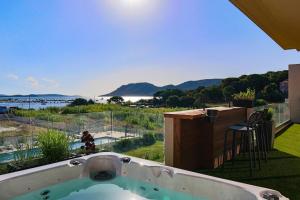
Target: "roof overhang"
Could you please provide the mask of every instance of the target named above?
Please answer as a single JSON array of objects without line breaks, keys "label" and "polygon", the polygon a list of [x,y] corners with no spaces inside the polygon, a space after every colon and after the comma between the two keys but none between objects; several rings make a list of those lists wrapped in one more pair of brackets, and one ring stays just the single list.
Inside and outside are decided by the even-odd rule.
[{"label": "roof overhang", "polygon": [[246,15],[258,26],[265,32],[284,49],[295,49],[300,51],[300,0],[229,0],[237,7]]}]

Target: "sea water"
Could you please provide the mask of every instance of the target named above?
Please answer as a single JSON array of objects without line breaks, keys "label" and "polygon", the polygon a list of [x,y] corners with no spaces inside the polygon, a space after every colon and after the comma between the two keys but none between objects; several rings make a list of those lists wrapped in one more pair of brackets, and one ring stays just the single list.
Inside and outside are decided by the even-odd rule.
[{"label": "sea water", "polygon": [[119,176],[109,181],[94,181],[89,178],[76,179],[59,184],[55,185],[32,192],[15,198],[14,200],[41,200],[45,199],[50,200],[209,200],[205,198],[195,197],[185,193],[176,192],[168,189],[162,188],[152,184],[139,181],[131,179],[126,177]]}]

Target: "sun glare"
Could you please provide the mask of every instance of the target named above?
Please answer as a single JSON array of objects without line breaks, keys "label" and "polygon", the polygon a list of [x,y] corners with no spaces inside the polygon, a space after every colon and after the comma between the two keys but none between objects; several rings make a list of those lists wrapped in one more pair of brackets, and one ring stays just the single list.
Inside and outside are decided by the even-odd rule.
[{"label": "sun glare", "polygon": [[148,0],[121,0],[121,3],[125,4],[123,5],[126,6],[135,7],[139,7],[146,6],[146,4],[150,1]]},{"label": "sun glare", "polygon": [[106,0],[107,10],[108,13],[115,14],[115,16],[120,16],[124,21],[127,17],[130,21],[143,21],[146,19],[152,19],[158,16],[159,15],[163,0]]}]

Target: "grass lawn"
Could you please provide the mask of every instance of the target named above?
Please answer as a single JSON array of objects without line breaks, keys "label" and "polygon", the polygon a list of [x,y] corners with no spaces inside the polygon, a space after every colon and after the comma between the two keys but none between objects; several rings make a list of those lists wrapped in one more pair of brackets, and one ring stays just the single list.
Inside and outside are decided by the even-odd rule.
[{"label": "grass lawn", "polygon": [[152,160],[158,162],[164,162],[164,153],[163,149],[164,143],[160,141],[158,141],[154,144],[149,146],[143,147],[126,152],[122,153],[124,154],[135,157],[144,158],[142,159]]},{"label": "grass lawn", "polygon": [[300,130],[300,125],[294,125],[285,132],[279,136],[275,140],[275,150],[269,153],[267,162],[262,162],[262,168],[260,171],[257,169],[252,177],[250,177],[247,157],[242,155],[238,157],[236,162],[234,166],[229,162],[225,163],[225,167],[224,170],[220,169],[220,168],[212,170],[199,170],[198,172],[205,174],[250,184],[273,189],[280,191],[284,195],[292,200],[296,200],[300,199]]},{"label": "grass lawn", "polygon": [[274,189],[280,191],[284,195],[292,200],[296,200],[300,199],[300,158],[296,157],[280,151],[275,150],[269,153],[269,159],[266,163],[262,161],[262,170],[255,170],[252,177],[250,177],[249,167],[249,163],[246,157],[240,156],[236,161],[234,166],[232,166],[231,162],[226,162],[224,170],[220,168],[213,170],[200,170],[197,172],[213,176],[232,180],[247,183],[253,185]]},{"label": "grass lawn", "polygon": [[281,135],[276,138],[275,143],[275,148],[281,151],[295,156],[300,157],[300,124],[295,124],[292,126],[286,131]]},{"label": "grass lawn", "polygon": [[[268,162],[263,161],[261,170],[256,169],[254,172],[252,177],[250,177],[248,157],[242,155],[237,158],[234,166],[229,162],[225,163],[225,167],[224,170],[220,169],[198,170],[197,172],[213,176],[237,181],[268,188],[280,191],[284,195],[292,200],[296,200],[300,199],[300,125],[294,125],[275,139],[275,149],[268,154]],[[163,142],[156,142],[155,144],[150,146],[141,148],[126,152],[125,154],[136,157],[152,160],[159,162],[163,162],[164,158],[163,153]]]}]

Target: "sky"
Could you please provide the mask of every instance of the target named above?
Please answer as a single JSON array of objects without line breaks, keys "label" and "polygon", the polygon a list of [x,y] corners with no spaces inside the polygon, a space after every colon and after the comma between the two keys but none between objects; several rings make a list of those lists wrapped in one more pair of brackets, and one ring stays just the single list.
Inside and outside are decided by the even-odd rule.
[{"label": "sky", "polygon": [[0,5],[0,94],[56,93],[91,97],[107,93],[124,84],[140,82],[150,82],[156,85],[176,84],[190,80],[197,80],[209,78],[222,78],[239,76],[243,74],[262,73],[287,69],[289,64],[299,63],[300,54],[294,50],[287,51],[283,50],[261,30],[227,0],[54,0],[28,0],[24,1],[14,0],[1,0]]}]

